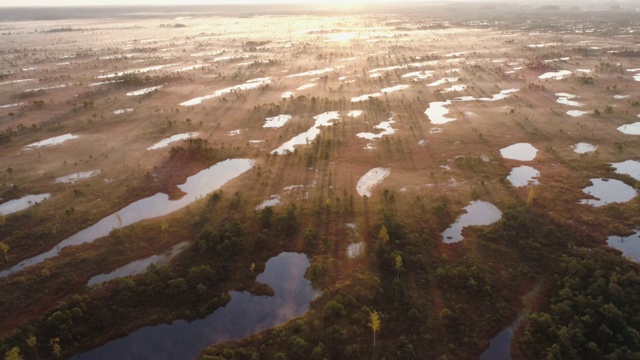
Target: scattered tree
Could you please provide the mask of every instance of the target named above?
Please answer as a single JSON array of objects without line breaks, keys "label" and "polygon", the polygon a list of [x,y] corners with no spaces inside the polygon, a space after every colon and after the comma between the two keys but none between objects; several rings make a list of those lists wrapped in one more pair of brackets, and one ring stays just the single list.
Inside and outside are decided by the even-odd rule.
[{"label": "scattered tree", "polygon": [[531,205],[533,202],[535,198],[535,188],[532,187],[529,192],[529,194],[527,200],[527,205]]},{"label": "scattered tree", "polygon": [[27,345],[33,350],[35,354],[37,359],[39,359],[39,356],[37,350],[37,338],[33,335],[31,335],[27,340]]},{"label": "scattered tree", "polygon": [[400,255],[396,255],[395,260],[395,266],[394,266],[397,272],[397,279],[399,279],[399,273],[401,269],[403,266],[403,261],[401,256]]},{"label": "scattered tree", "polygon": [[383,224],[380,230],[378,235],[378,239],[384,244],[388,243],[390,239],[388,233],[386,226]]},{"label": "scattered tree", "polygon": [[9,351],[7,352],[5,356],[5,360],[21,360],[23,359],[21,355],[20,354],[20,348],[18,347],[14,347]]},{"label": "scattered tree", "polygon": [[4,242],[0,242],[0,249],[2,252],[5,258],[5,261],[8,262],[8,257],[7,255],[10,248],[8,244]]},{"label": "scattered tree", "polygon": [[52,353],[55,357],[57,359],[60,357],[61,353],[60,339],[58,338],[54,338],[50,340],[50,344]]},{"label": "scattered tree", "polygon": [[373,311],[370,316],[370,321],[368,325],[373,330],[374,340],[374,347],[376,344],[376,332],[380,330],[381,324],[381,322],[379,314],[377,311]]}]

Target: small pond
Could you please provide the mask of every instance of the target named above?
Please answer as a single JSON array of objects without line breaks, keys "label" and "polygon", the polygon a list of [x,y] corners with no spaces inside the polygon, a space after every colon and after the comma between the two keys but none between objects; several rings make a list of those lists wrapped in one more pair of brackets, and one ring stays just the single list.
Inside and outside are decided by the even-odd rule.
[{"label": "small pond", "polygon": [[640,135],[640,122],[635,122],[637,123],[627,124],[619,127],[616,129],[621,132],[628,135]]},{"label": "small pond", "polygon": [[610,164],[616,169],[616,173],[620,174],[624,174],[628,175],[638,181],[640,181],[640,161],[632,160],[628,160],[623,162]]},{"label": "small pond", "polygon": [[168,251],[162,254],[156,255],[143,259],[132,262],[113,271],[107,274],[102,274],[94,276],[88,281],[87,286],[99,284],[118,278],[140,274],[145,272],[148,267],[152,264],[159,266],[165,264],[184,250],[188,244],[188,242],[184,242],[175,245]]},{"label": "small pond", "polygon": [[97,170],[91,170],[93,171],[80,172],[69,175],[56,178],[55,183],[74,183],[81,180],[89,178],[99,173],[99,171]]},{"label": "small pond", "polygon": [[177,141],[184,140],[197,137],[200,135],[199,132],[192,132],[188,133],[178,134],[172,136],[168,138],[163,139],[155,144],[147,148],[147,150],[152,151],[150,150],[155,150],[167,147],[169,144]]},{"label": "small pond", "polygon": [[458,81],[460,79],[457,77],[450,77],[448,78],[443,78],[431,83],[427,84],[427,86],[432,87],[434,87],[442,85],[446,83],[449,83]]},{"label": "small pond", "polygon": [[479,226],[490,225],[497,222],[502,218],[502,214],[500,210],[492,204],[484,201],[473,201],[463,209],[467,212],[459,216],[455,223],[452,225],[442,233],[444,243],[450,244],[459,242],[463,240],[462,231],[464,227],[471,226]]},{"label": "small pond", "polygon": [[382,130],[377,133],[367,132],[363,132],[356,134],[357,137],[369,140],[373,140],[381,138],[385,136],[394,134],[397,130],[392,127],[395,121],[393,116],[386,121],[384,121],[379,124],[374,126],[373,129],[378,130]]},{"label": "small pond", "polygon": [[61,144],[69,140],[76,139],[79,137],[76,135],[70,134],[66,134],[64,135],[63,135],[51,138],[38,142],[27,145],[27,146],[24,147],[28,149],[34,148],[38,148],[47,146],[51,146]]},{"label": "small pond", "polygon": [[49,198],[52,194],[46,193],[47,194],[28,195],[18,199],[8,201],[4,203],[0,204],[0,214],[5,216],[28,208],[35,205],[40,202]]},{"label": "small pond", "polygon": [[185,107],[193,106],[201,104],[204,101],[216,98],[233,92],[240,91],[256,89],[260,87],[271,83],[270,78],[259,78],[250,80],[243,84],[238,85],[222,89],[216,91],[212,94],[194,98],[190,100],[181,103],[178,105]]},{"label": "small pond", "polygon": [[432,124],[439,125],[458,120],[455,118],[448,118],[444,116],[449,113],[449,109],[445,107],[451,105],[451,100],[441,101],[431,102],[428,109],[424,112],[428,117]]},{"label": "small pond", "polygon": [[364,242],[358,242],[356,243],[352,243],[347,246],[346,252],[347,256],[351,259],[353,259],[359,256],[363,253],[364,247]]},{"label": "small pond", "polygon": [[265,124],[262,126],[265,128],[279,128],[283,126],[289,121],[293,118],[292,117],[291,115],[286,114],[284,115],[279,115],[274,117],[270,117],[265,119]]},{"label": "small pond", "polygon": [[599,179],[590,179],[593,185],[586,188],[582,191],[594,197],[596,199],[583,199],[578,202],[581,204],[585,204],[597,207],[603,206],[612,203],[622,203],[627,202],[634,198],[637,194],[636,190],[632,187],[618,180],[612,179]]},{"label": "small pond", "polygon": [[520,318],[499,333],[491,340],[489,348],[480,355],[479,360],[511,360],[511,341],[515,332],[519,326],[521,320]]},{"label": "small pond", "polygon": [[139,96],[147,94],[158,90],[162,88],[164,86],[153,86],[155,87],[150,87],[141,89],[134,91],[126,93],[127,96]]},{"label": "small pond", "polygon": [[266,208],[267,207],[272,207],[277,205],[280,203],[281,199],[279,195],[271,195],[268,199],[263,201],[263,202],[256,206],[255,210],[261,210]]},{"label": "small pond", "polygon": [[359,195],[363,196],[372,197],[372,189],[390,175],[392,169],[386,168],[377,167],[370,170],[360,178],[357,184],[356,189]]},{"label": "small pond", "polygon": [[310,129],[305,132],[299,134],[283,144],[279,147],[271,152],[273,154],[278,154],[282,155],[295,150],[295,146],[302,145],[312,142],[320,133],[320,127],[324,127],[332,125],[336,121],[340,120],[340,114],[336,111],[330,111],[316,116],[314,117],[315,123]]},{"label": "small pond", "polygon": [[135,111],[134,110],[134,108],[128,108],[124,109],[120,109],[113,111],[114,116],[115,115],[119,115],[131,112]]},{"label": "small pond", "polygon": [[580,117],[587,114],[592,113],[591,111],[572,110],[571,110],[570,110],[566,112],[566,114],[572,117]]},{"label": "small pond", "polygon": [[361,110],[353,110],[348,112],[347,116],[354,118],[356,118],[360,117],[363,113],[363,111]]},{"label": "small pond", "polygon": [[558,98],[556,102],[564,105],[578,107],[584,106],[584,104],[573,100],[570,100],[579,96],[571,94],[565,93],[557,93],[554,95],[558,96]]},{"label": "small pond", "polygon": [[574,152],[579,154],[583,154],[596,151],[598,147],[588,143],[578,143],[570,147],[572,147],[574,151]]},{"label": "small pond", "polygon": [[518,187],[522,187],[539,184],[538,179],[540,175],[540,172],[534,168],[529,166],[522,166],[513,168],[509,175],[508,175],[507,179],[513,186]]},{"label": "small pond", "polygon": [[538,150],[529,143],[519,143],[506,147],[500,150],[500,152],[503,158],[522,161],[530,161],[536,158]]},{"label": "small pond", "polygon": [[612,236],[608,237],[607,244],[612,247],[617,249],[623,252],[623,256],[627,257],[636,262],[640,262],[640,230],[636,230],[635,234],[625,237],[616,236]]},{"label": "small pond", "polygon": [[548,72],[539,76],[538,78],[542,80],[549,79],[558,80],[562,80],[564,77],[572,74],[572,72],[567,70],[559,70],[561,71],[552,72]]}]

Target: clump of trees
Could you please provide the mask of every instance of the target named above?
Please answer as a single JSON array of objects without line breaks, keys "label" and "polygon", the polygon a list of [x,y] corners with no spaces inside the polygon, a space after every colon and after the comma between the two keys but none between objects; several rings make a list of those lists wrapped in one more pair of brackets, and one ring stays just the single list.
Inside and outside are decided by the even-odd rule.
[{"label": "clump of trees", "polygon": [[631,359],[640,358],[640,276],[640,272],[634,264],[607,250],[599,250],[592,252],[582,252],[561,257],[559,271],[555,277],[549,303],[543,310],[533,313],[528,317],[526,329],[521,342],[523,351],[531,358],[564,359]]}]

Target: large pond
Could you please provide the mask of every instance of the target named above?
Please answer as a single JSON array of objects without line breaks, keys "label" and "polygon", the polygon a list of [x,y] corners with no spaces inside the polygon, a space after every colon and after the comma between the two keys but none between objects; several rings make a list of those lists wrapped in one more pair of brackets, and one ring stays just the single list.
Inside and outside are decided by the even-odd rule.
[{"label": "large pond", "polygon": [[9,274],[39,263],[55,256],[64,248],[69,246],[92,242],[101,237],[108,235],[113,229],[130,225],[143,220],[167,215],[184,207],[218,189],[226,183],[252,168],[254,163],[251,159],[231,159],[216,164],[188,178],[186,182],[177,188],[186,193],[181,199],[171,200],[167,194],[159,193],[152,196],[132,203],[119,211],[104,218],[97,223],[65,239],[49,251],[25,260],[10,268],[0,272],[0,277],[5,277]]},{"label": "large pond", "polygon": [[444,243],[450,244],[459,242],[463,240],[462,231],[464,227],[471,226],[477,226],[490,225],[498,221],[502,218],[502,214],[500,210],[492,204],[484,201],[473,201],[463,209],[467,212],[459,217],[452,225],[442,233]]},{"label": "large pond", "polygon": [[627,202],[634,198],[637,194],[636,190],[632,187],[618,180],[612,179],[590,179],[593,185],[586,188],[582,191],[594,197],[596,199],[583,199],[578,202],[581,204],[588,204],[597,207],[606,205],[612,203],[622,203]]},{"label": "large pond", "polygon": [[636,230],[635,234],[625,237],[616,236],[612,236],[608,237],[607,244],[612,247],[617,249],[623,252],[623,256],[629,258],[635,262],[640,262],[640,230]]},{"label": "large pond", "polygon": [[87,359],[95,360],[106,359],[121,359],[188,360],[196,358],[200,352],[208,346],[225,341],[240,339],[284,323],[306,313],[316,293],[304,275],[310,263],[306,255],[294,253],[282,253],[268,261],[264,272],[257,277],[256,281],[270,286],[274,291],[274,296],[256,296],[246,292],[230,292],[231,300],[227,305],[217,310],[205,318],[192,321],[177,320],[169,324],[145,327],[134,332],[123,338],[112,341],[96,349],[71,358],[76,360]]},{"label": "large pond", "polygon": [[23,197],[19,199],[11,200],[4,203],[0,204],[0,215],[8,215],[25,209],[37,204],[38,203],[49,198],[52,195],[47,193],[48,194],[28,195]]}]

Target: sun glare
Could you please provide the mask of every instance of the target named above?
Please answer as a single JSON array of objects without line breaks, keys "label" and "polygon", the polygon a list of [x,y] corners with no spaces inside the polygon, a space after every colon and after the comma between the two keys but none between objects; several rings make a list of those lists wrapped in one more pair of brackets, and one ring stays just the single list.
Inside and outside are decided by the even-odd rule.
[{"label": "sun glare", "polygon": [[352,39],[356,37],[356,33],[354,32],[346,32],[344,33],[340,33],[332,34],[328,36],[328,41],[334,42],[347,43]]}]

